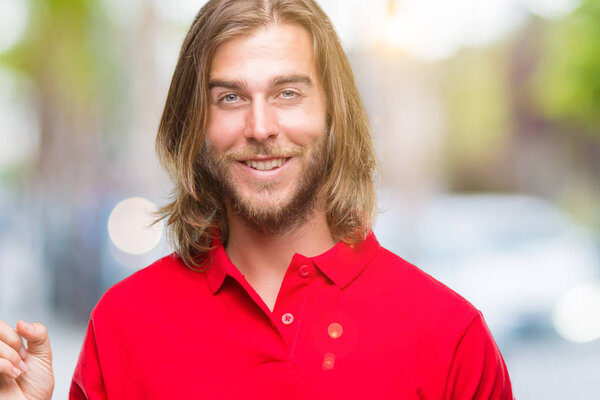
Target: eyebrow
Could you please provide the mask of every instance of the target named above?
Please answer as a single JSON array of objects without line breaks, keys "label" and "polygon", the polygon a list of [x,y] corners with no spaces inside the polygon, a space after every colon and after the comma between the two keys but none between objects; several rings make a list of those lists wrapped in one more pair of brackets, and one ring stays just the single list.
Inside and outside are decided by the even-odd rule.
[{"label": "eyebrow", "polygon": [[312,87],[314,84],[310,77],[306,75],[300,74],[292,74],[294,75],[277,76],[272,79],[271,84],[274,86],[279,86],[292,83],[303,83],[307,85]]},{"label": "eyebrow", "polygon": [[[301,74],[294,74],[290,75],[282,75],[274,77],[271,81],[271,86],[279,86],[288,84],[293,83],[302,83],[312,87],[314,84],[312,80],[309,76]],[[208,84],[209,90],[217,87],[235,90],[243,90],[247,88],[246,82],[238,80],[231,81],[215,79],[211,79]]]},{"label": "eyebrow", "polygon": [[208,85],[209,89],[214,89],[212,88],[219,87],[229,89],[237,90],[242,89],[246,89],[247,85],[242,81],[237,80],[235,81],[230,81],[220,80],[216,79],[218,80],[210,80]]}]

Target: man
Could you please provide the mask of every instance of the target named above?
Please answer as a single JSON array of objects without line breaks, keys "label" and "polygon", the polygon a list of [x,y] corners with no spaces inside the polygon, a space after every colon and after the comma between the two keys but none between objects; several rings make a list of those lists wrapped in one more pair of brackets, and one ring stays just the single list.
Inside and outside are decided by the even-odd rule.
[{"label": "man", "polygon": [[[379,246],[371,230],[375,204],[373,178],[375,163],[369,130],[350,67],[329,20],[312,0],[211,0],[201,9],[184,41],[156,139],[159,155],[176,183],[175,199],[160,212],[167,221],[177,251],[110,288],[94,309],[69,394],[72,399],[168,399],[173,398],[246,399],[306,399],[310,398],[369,399],[513,399],[505,365],[480,313],[460,296],[411,265]],[[0,326],[3,387],[14,398],[49,398],[52,388],[50,349],[43,325],[18,322],[18,333],[29,340],[26,351],[12,327]]]}]

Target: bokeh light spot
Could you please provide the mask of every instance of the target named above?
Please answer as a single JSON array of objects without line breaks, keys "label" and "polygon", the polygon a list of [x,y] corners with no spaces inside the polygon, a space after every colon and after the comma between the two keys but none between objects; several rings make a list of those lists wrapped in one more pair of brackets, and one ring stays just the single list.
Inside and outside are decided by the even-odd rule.
[{"label": "bokeh light spot", "polygon": [[334,368],[335,360],[335,355],[332,353],[329,352],[324,355],[323,366],[322,368],[325,370],[330,370]]},{"label": "bokeh light spot", "polygon": [[5,51],[14,45],[21,37],[26,27],[28,16],[28,11],[26,7],[26,2],[21,0],[4,0],[0,2],[0,53]]},{"label": "bokeh light spot", "polygon": [[579,7],[581,0],[524,0],[526,7],[532,12],[543,17],[550,18],[560,18]]},{"label": "bokeh light spot", "polygon": [[342,334],[343,333],[343,329],[342,325],[336,322],[334,322],[329,325],[327,330],[330,337],[334,339],[335,339],[339,338]]},{"label": "bokeh light spot", "polygon": [[154,220],[153,214],[157,209],[156,205],[149,200],[139,197],[134,197],[122,201],[115,206],[110,215],[108,222],[108,231],[110,239],[117,248],[126,253],[136,255],[142,254],[150,251],[159,243],[162,235],[162,224],[151,225]]},{"label": "bokeh light spot", "polygon": [[573,288],[563,295],[556,304],[553,311],[553,323],[555,328],[559,335],[568,340],[577,343],[586,343],[600,338],[600,282],[594,282]]}]

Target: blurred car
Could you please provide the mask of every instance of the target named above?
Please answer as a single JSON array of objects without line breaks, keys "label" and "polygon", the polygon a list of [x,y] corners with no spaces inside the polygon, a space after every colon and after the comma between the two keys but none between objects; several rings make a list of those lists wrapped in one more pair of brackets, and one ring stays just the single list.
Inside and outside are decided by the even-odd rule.
[{"label": "blurred car", "polygon": [[552,329],[552,311],[560,296],[571,288],[597,279],[600,268],[600,255],[597,237],[589,230],[574,221],[547,201],[529,196],[488,194],[458,195],[447,195],[435,198],[425,203],[411,204],[398,198],[389,192],[380,193],[382,211],[378,217],[374,230],[381,244],[411,262],[462,295],[483,312],[490,328],[499,343],[507,342],[512,335]]}]

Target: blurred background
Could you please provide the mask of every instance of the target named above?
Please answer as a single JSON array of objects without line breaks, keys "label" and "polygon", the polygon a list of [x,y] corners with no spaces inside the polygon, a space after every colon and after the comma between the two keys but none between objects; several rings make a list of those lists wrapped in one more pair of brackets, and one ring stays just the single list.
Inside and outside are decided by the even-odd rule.
[{"label": "blurred background", "polygon": [[[600,0],[320,0],[337,29],[351,61],[370,119],[380,166],[379,215],[374,229],[381,243],[456,290],[482,310],[506,360],[517,399],[600,399],[600,140]],[[107,287],[171,251],[160,226],[147,228],[152,210],[166,203],[172,187],[154,156],[154,138],[179,48],[192,20],[204,1],[118,0],[0,0],[0,318],[14,325],[18,319],[38,320],[48,324],[56,360],[56,399],[65,399],[91,309]]]}]

